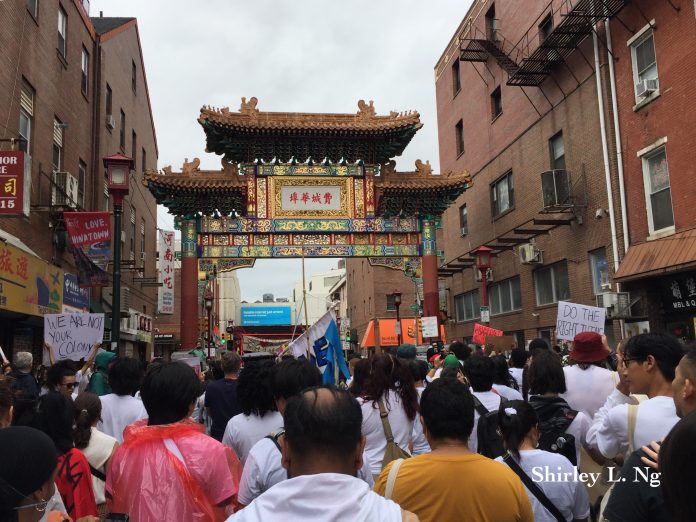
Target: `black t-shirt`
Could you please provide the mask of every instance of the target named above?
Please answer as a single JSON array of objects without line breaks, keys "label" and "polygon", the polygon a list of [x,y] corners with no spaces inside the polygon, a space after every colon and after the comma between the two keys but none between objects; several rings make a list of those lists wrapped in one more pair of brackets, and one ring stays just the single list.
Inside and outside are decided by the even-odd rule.
[{"label": "black t-shirt", "polygon": [[646,455],[641,449],[631,454],[625,462],[618,482],[615,483],[603,515],[607,522],[670,522],[671,518],[665,505],[660,485],[660,475],[658,471],[645,465],[640,458]]},{"label": "black t-shirt", "polygon": [[223,378],[208,384],[205,394],[205,407],[209,408],[212,421],[211,432],[211,436],[221,442],[228,421],[234,416],[242,412],[237,396],[237,380]]}]

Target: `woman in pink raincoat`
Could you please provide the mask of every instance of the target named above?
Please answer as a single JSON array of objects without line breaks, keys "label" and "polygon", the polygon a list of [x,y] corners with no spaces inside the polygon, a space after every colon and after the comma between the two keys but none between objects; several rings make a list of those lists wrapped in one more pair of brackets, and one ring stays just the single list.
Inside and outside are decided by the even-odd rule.
[{"label": "woman in pink raincoat", "polygon": [[111,512],[129,514],[131,522],[144,522],[168,520],[184,520],[194,522],[223,521],[234,509],[242,469],[233,451],[205,434],[203,426],[191,420],[190,416],[199,393],[199,381],[192,369],[183,363],[165,363],[152,368],[146,375],[141,388],[141,396],[149,417],[128,426],[124,432],[124,441],[112,458],[106,482],[107,501]]}]

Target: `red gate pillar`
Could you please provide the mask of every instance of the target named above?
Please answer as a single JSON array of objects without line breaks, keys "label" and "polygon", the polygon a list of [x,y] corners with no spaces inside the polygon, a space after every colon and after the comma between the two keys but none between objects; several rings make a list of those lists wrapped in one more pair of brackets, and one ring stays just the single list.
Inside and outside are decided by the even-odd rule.
[{"label": "red gate pillar", "polygon": [[181,349],[190,350],[196,347],[199,335],[198,328],[198,260],[197,251],[197,231],[195,219],[182,219],[181,224],[181,299],[180,328]]},{"label": "red gate pillar", "polygon": [[439,301],[438,278],[438,262],[436,246],[436,231],[435,220],[426,218],[421,221],[422,257],[422,269],[424,300],[423,305],[423,312],[426,317],[432,316],[439,317]]}]

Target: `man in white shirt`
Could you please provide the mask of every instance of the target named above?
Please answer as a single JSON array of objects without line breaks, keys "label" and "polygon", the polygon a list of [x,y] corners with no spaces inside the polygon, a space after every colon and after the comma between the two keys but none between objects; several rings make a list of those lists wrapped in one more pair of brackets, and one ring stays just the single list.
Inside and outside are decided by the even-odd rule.
[{"label": "man in white shirt", "polygon": [[518,384],[518,389],[522,391],[523,381],[522,377],[524,368],[526,364],[529,352],[522,348],[517,348],[512,350],[510,358],[510,366],[509,372]]},{"label": "man in white shirt", "polygon": [[109,371],[109,383],[113,392],[100,397],[102,405],[102,420],[97,426],[98,430],[117,439],[119,443],[123,443],[123,432],[126,427],[136,421],[148,417],[147,413],[142,401],[134,397],[140,386],[142,375],[141,365],[137,360],[130,358],[120,358],[115,361]]},{"label": "man in white shirt", "polygon": [[337,522],[364,522],[376,520],[383,522],[414,522],[419,519],[411,513],[403,511],[397,504],[374,493],[367,484],[356,477],[356,473],[362,466],[362,456],[365,439],[361,434],[362,412],[357,400],[347,391],[321,387],[307,390],[287,401],[284,414],[285,434],[280,440],[282,451],[282,465],[287,471],[288,479],[277,484],[254,500],[250,505],[230,517],[227,521],[248,522],[275,520],[323,520]]},{"label": "man in white shirt", "polygon": [[[492,390],[494,370],[494,363],[489,357],[480,355],[473,355],[466,359],[464,366],[465,375],[471,387],[472,394],[488,412],[495,411],[499,409],[501,401],[501,396],[496,392]],[[478,450],[477,428],[480,415],[475,407],[474,418],[474,426],[468,444],[470,451],[474,453]]]},{"label": "man in white shirt", "polygon": [[[609,395],[603,407],[598,410],[587,434],[588,445],[597,449],[605,458],[612,458],[629,450],[629,441],[633,442],[631,451],[649,443],[654,440],[662,440],[679,419],[676,412],[671,384],[675,376],[675,369],[683,354],[683,348],[677,339],[668,335],[651,333],[634,336],[627,341],[623,353],[619,359],[619,364],[621,379],[615,390]],[[637,402],[629,394],[644,394],[648,396],[648,400],[641,402],[637,409],[634,433],[629,434],[629,405]]]}]

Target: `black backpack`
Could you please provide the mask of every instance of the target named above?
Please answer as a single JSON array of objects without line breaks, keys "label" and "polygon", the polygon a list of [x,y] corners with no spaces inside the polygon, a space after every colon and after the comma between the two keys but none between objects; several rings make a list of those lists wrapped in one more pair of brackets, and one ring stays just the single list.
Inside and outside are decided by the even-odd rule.
[{"label": "black backpack", "polygon": [[559,454],[565,456],[575,467],[577,464],[577,456],[575,444],[575,437],[565,432],[577,415],[578,411],[563,407],[559,407],[550,415],[545,418],[540,418],[540,430],[539,449],[550,452]]},{"label": "black backpack", "polygon": [[[478,399],[475,395],[474,398],[474,406],[479,415],[476,434],[478,443],[477,452],[480,454],[492,459],[504,455],[505,451],[501,435],[499,433],[498,410],[488,411]],[[505,406],[508,402],[505,398],[501,397],[501,406]]]}]

